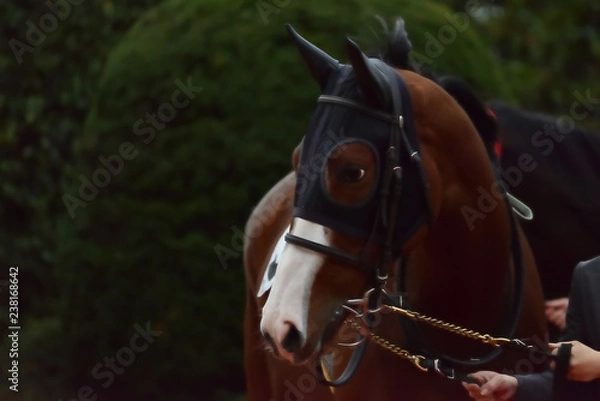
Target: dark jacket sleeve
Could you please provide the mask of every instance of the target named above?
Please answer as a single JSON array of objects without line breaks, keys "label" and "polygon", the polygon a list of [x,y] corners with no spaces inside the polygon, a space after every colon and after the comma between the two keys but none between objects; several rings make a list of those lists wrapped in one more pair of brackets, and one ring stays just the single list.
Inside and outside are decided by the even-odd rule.
[{"label": "dark jacket sleeve", "polygon": [[[518,401],[552,401],[552,396],[554,380],[554,376],[553,371],[549,370],[538,374],[514,375],[517,379],[518,384],[515,399]],[[577,340],[581,341],[582,335],[582,311],[581,298],[578,289],[582,288],[580,281],[585,279],[582,273],[582,265],[580,262],[574,270],[569,297],[569,304],[567,312],[565,331],[561,337],[561,341],[572,341]]]},{"label": "dark jacket sleeve", "polygon": [[561,341],[575,341],[573,340],[583,341],[583,315],[582,311],[585,306],[582,302],[581,292],[584,287],[585,276],[583,271],[584,265],[583,263],[579,263],[574,270],[573,274],[569,296],[569,305],[566,317],[566,326],[563,334],[561,337]]},{"label": "dark jacket sleeve", "polygon": [[514,375],[517,379],[518,384],[515,399],[518,401],[552,401],[552,393],[554,376],[552,371],[549,370],[541,373],[521,375]]}]

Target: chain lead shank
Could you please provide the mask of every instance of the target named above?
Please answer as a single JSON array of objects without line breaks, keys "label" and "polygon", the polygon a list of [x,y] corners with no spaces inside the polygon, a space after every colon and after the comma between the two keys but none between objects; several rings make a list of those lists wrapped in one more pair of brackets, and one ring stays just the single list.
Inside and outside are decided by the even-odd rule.
[{"label": "chain lead shank", "polygon": [[408,310],[403,308],[390,305],[381,305],[384,308],[402,315],[414,320],[425,323],[434,327],[454,333],[464,337],[479,341],[485,344],[491,345],[498,347],[512,342],[510,339],[502,337],[494,337],[488,334],[482,334],[474,330],[464,328],[455,324],[445,322],[439,319],[424,315],[417,312]]},{"label": "chain lead shank", "polygon": [[[382,304],[377,310],[386,309],[422,323],[474,340],[478,341],[484,344],[496,347],[509,346],[516,348],[528,350],[536,350],[534,346],[525,344],[521,339],[510,339],[503,337],[494,337],[489,334],[483,334],[471,329],[467,329],[455,324],[445,322],[439,319],[424,315],[420,313],[395,306],[386,304]],[[424,364],[428,359],[424,356],[411,353],[369,330],[365,330],[364,326],[358,323],[353,318],[363,318],[363,314],[355,312],[355,316],[347,319],[343,322],[356,330],[366,337],[370,338],[376,344],[398,356],[410,362],[420,370],[425,372],[429,370]],[[444,374],[437,367],[439,360],[433,361],[438,372]],[[454,377],[447,376],[448,378],[453,379]]]}]

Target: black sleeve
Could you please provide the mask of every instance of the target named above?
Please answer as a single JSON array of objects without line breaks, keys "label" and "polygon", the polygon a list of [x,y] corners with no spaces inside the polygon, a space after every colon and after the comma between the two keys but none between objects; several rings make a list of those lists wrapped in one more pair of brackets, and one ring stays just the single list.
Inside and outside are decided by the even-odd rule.
[{"label": "black sleeve", "polygon": [[580,290],[584,287],[585,283],[581,283],[585,278],[583,271],[584,263],[580,263],[574,268],[569,296],[569,304],[566,319],[566,326],[564,332],[561,337],[561,341],[573,341],[575,340],[582,341],[583,337],[582,324],[583,316],[582,312],[584,305],[582,305]]},{"label": "black sleeve", "polygon": [[516,401],[552,401],[552,393],[554,376],[552,371],[549,370],[541,373],[521,375],[514,375],[517,379],[518,384],[515,397]]},{"label": "black sleeve", "polygon": [[[582,306],[580,290],[583,284],[582,282],[585,278],[582,272],[583,263],[579,263],[574,270],[569,296],[569,304],[566,319],[566,326],[560,341],[572,341],[577,340],[581,341],[582,337]],[[553,394],[554,372],[549,370],[544,372],[536,374],[520,375],[514,375],[517,379],[518,384],[515,397],[517,401],[551,401]]]}]

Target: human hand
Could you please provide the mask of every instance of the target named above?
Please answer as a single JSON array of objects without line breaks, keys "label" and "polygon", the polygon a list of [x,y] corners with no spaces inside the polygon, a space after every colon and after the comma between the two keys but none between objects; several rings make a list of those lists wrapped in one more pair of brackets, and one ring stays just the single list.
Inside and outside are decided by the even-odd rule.
[{"label": "human hand", "polygon": [[469,375],[478,381],[481,386],[475,384],[462,382],[462,386],[468,391],[470,397],[477,401],[507,401],[513,399],[517,388],[517,380],[515,377],[490,371],[479,371]]},{"label": "human hand", "polygon": [[566,298],[562,298],[546,301],[545,304],[545,313],[547,320],[559,328],[559,329],[564,330],[566,323],[566,315],[569,303],[569,299],[565,297]]},{"label": "human hand", "polygon": [[[571,380],[585,382],[600,378],[600,352],[593,349],[577,341],[564,342],[572,344],[570,363],[568,373],[568,379]],[[549,346],[555,356],[561,343],[550,343]],[[551,368],[555,369],[555,362],[551,362]]]}]

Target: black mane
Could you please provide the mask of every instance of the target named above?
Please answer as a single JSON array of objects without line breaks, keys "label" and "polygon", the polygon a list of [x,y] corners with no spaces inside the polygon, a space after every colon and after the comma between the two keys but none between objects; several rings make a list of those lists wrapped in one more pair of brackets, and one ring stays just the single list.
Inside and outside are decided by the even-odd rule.
[{"label": "black mane", "polygon": [[384,37],[384,40],[380,47],[368,53],[369,57],[377,58],[394,67],[403,69],[414,70],[414,68],[410,61],[410,53],[412,49],[412,44],[408,37],[408,34],[405,28],[405,24],[403,18],[397,18],[394,23],[391,29],[382,17],[376,16],[381,28],[381,33]]},{"label": "black mane", "polygon": [[418,67],[411,62],[410,57],[412,45],[405,27],[405,21],[401,18],[397,18],[391,28],[381,16],[375,16],[380,26],[380,33],[373,31],[374,36],[379,43],[366,53],[370,57],[379,59],[393,67],[411,71],[431,80],[446,90],[459,104],[468,115],[480,135],[493,162],[497,163],[493,147],[498,137],[498,127],[495,119],[489,115],[484,104],[471,87],[462,79],[452,76],[436,76],[431,71]]}]

